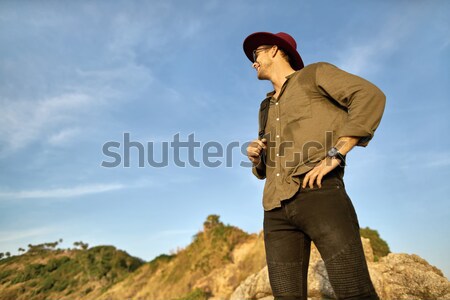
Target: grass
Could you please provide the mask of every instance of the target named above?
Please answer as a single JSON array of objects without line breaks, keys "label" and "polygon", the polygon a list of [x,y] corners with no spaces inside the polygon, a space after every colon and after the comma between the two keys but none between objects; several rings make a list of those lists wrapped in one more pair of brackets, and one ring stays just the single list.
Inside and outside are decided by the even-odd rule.
[{"label": "grass", "polygon": [[[46,298],[52,295],[53,298],[58,298],[57,295],[67,295],[74,294],[74,299],[78,293],[87,294],[93,291],[97,285],[105,289],[119,281],[140,267],[144,262],[140,259],[129,256],[126,252],[118,250],[112,246],[100,246],[89,249],[83,250],[70,250],[64,256],[63,252],[54,250],[42,251],[37,255],[36,253],[28,253],[18,256],[13,259],[2,260],[0,267],[0,284],[5,284],[12,290],[15,285],[22,287],[20,293],[31,296],[35,299]],[[25,266],[21,268],[17,268],[18,265]],[[0,286],[0,289],[5,289]]]}]

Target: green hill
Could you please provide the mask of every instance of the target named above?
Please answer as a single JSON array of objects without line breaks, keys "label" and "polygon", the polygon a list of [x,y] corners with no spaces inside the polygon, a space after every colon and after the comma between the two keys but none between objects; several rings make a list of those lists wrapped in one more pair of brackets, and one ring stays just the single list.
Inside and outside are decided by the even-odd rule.
[{"label": "green hill", "polygon": [[[191,244],[172,255],[162,254],[149,262],[145,262],[111,246],[99,246],[90,248],[82,242],[73,243],[78,249],[56,249],[58,242],[35,245],[29,245],[29,250],[21,255],[0,259],[0,300],[45,300],[49,299],[70,300],[78,299],[83,300],[93,299],[100,300],[146,299],[157,300],[206,300],[211,296],[227,299],[238,285],[250,275],[259,272],[265,265],[263,234],[249,234],[236,227],[223,224],[217,215],[209,215],[203,225],[203,229],[194,236]],[[389,253],[389,247],[379,236],[377,232],[368,228],[362,228],[361,235],[370,238],[376,255],[380,257]]]},{"label": "green hill", "polygon": [[[125,280],[116,285],[98,299],[137,299],[170,300],[180,299],[187,300],[199,300],[204,299],[213,294],[228,295],[243,280],[251,274],[258,271],[264,266],[265,260],[261,237],[259,244],[243,254],[243,256],[238,257],[236,248],[255,244],[259,236],[248,234],[236,227],[223,224],[217,215],[210,215],[204,223],[203,230],[195,235],[191,244],[172,256],[163,255],[146,264]],[[220,277],[225,278],[227,273],[232,273],[233,277],[222,283],[218,283]]]},{"label": "green hill", "polygon": [[0,260],[0,300],[61,299],[82,299],[86,297],[91,299],[107,290],[111,286],[124,278],[142,265],[143,261],[111,246],[99,246],[88,249],[75,249],[71,250],[51,249],[40,247],[36,249],[31,248],[27,253]]}]

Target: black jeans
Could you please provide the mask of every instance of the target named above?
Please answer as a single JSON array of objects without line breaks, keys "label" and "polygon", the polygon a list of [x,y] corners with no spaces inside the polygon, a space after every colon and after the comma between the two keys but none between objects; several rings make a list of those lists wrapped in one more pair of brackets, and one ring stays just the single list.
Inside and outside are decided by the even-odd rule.
[{"label": "black jeans", "polygon": [[276,300],[292,300],[307,299],[307,275],[309,262],[311,241],[315,243],[325,263],[330,282],[338,299],[378,299],[369,274],[360,237],[358,220],[353,206],[346,192],[342,178],[333,172],[324,177],[321,188],[300,188],[299,192],[290,199],[282,202],[282,207],[264,212],[264,234],[267,262],[271,287]]}]

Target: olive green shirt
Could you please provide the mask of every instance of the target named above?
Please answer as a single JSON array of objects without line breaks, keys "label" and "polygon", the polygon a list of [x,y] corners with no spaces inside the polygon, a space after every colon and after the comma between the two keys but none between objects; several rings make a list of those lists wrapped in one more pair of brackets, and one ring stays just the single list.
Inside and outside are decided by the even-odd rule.
[{"label": "olive green shirt", "polygon": [[326,157],[327,151],[336,144],[337,139],[341,137],[360,137],[358,146],[367,146],[380,122],[385,106],[385,95],[376,86],[364,79],[341,70],[329,63],[314,63],[288,76],[277,98],[273,98],[274,91],[266,95],[270,98],[270,103],[267,122],[265,129],[265,136],[268,144],[260,164],[253,167],[253,174],[260,179],[266,179],[263,196],[263,205],[265,210],[270,210],[281,206],[281,201],[291,198],[298,191],[300,184],[300,176],[310,170],[319,162]]}]

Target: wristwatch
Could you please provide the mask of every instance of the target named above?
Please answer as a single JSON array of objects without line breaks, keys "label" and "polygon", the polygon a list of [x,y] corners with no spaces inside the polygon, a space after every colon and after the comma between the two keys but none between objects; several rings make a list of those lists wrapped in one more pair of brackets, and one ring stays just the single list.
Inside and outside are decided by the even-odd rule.
[{"label": "wristwatch", "polygon": [[340,160],[341,161],[341,165],[345,166],[345,156],[341,154],[337,148],[335,147],[333,147],[328,151],[327,156],[331,158],[336,158]]}]

